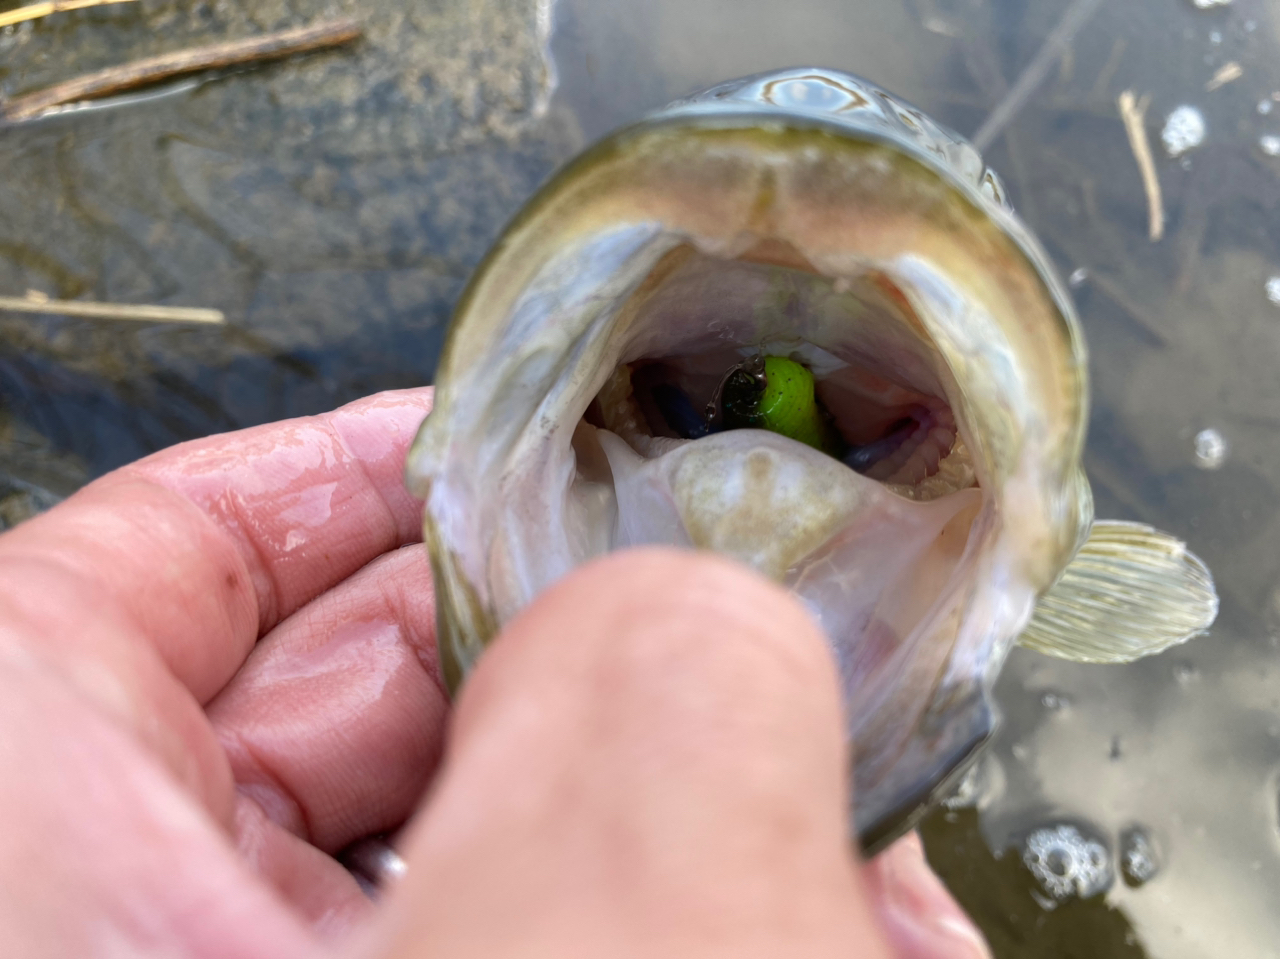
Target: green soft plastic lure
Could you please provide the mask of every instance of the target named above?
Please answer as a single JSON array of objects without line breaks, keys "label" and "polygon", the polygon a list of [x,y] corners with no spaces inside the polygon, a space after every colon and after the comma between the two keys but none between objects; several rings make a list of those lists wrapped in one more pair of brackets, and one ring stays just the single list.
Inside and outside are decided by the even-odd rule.
[{"label": "green soft plastic lure", "polygon": [[766,356],[754,372],[745,368],[736,369],[726,381],[723,390],[724,427],[728,429],[753,428],[769,430],[836,456],[841,452],[839,438],[817,400],[813,373],[803,365],[786,357]]}]

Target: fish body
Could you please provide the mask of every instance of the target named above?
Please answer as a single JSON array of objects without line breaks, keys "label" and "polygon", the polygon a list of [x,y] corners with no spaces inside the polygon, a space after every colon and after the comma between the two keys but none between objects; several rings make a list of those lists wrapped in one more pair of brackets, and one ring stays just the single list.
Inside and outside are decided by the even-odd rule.
[{"label": "fish body", "polygon": [[841,673],[858,800],[853,827],[870,850],[905,830],[972,760],[995,726],[991,688],[1014,642],[1083,661],[1125,662],[1207,630],[1218,608],[1211,578],[1202,563],[1173,538],[1137,524],[1096,522],[1081,459],[1087,413],[1086,350],[1070,298],[1038,243],[1009,207],[999,180],[966,141],[868,82],[838,72],[803,68],[723,83],[607,137],[566,166],[526,205],[481,265],[459,303],[438,371],[435,405],[408,457],[407,481],[426,500],[425,531],[438,593],[438,642],[449,683],[458,685],[500,627],[556,579],[595,556],[630,545],[661,544],[713,550],[740,560],[790,589],[822,625]]}]

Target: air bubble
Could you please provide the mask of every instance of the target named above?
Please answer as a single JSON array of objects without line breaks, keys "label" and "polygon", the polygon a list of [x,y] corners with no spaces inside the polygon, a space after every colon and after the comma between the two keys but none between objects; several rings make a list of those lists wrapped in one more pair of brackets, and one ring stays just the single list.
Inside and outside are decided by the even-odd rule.
[{"label": "air bubble", "polygon": [[1068,278],[1068,283],[1071,288],[1078,288],[1087,281],[1089,274],[1087,269],[1083,267],[1079,267],[1072,272]]},{"label": "air bubble", "polygon": [[1270,98],[1264,98],[1258,102],[1256,109],[1260,115],[1267,115],[1271,113],[1274,107],[1273,102]]},{"label": "air bubble", "polygon": [[1121,834],[1120,845],[1120,854],[1121,870],[1126,884],[1133,887],[1141,886],[1155,877],[1159,870],[1159,861],[1155,845],[1148,832],[1139,825],[1127,829]]},{"label": "air bubble", "polygon": [[1065,824],[1040,828],[1028,836],[1023,853],[1023,861],[1048,895],[1060,903],[1073,897],[1088,898],[1103,892],[1110,886],[1113,877],[1108,849],[1102,842],[1084,836],[1077,827]]},{"label": "air bubble", "polygon": [[1280,306],[1280,275],[1274,275],[1268,278],[1264,286],[1265,293],[1269,301],[1275,305]]},{"label": "air bubble", "polygon": [[1259,138],[1259,147],[1265,155],[1275,157],[1280,155],[1280,136],[1268,134]]},{"label": "air bubble", "polygon": [[1195,462],[1198,467],[1205,470],[1215,470],[1221,467],[1227,458],[1229,449],[1226,439],[1217,429],[1209,428],[1198,432],[1194,439],[1194,452]]},{"label": "air bubble", "polygon": [[1198,9],[1204,10],[1224,6],[1229,6],[1232,0],[1191,0],[1192,4]]},{"label": "air bubble", "polygon": [[1189,105],[1182,105],[1173,110],[1167,118],[1161,134],[1162,143],[1169,156],[1177,157],[1201,144],[1205,138],[1206,128],[1203,116],[1199,110]]},{"label": "air bubble", "polygon": [[1047,692],[1042,695],[1041,700],[1042,705],[1047,709],[1053,711],[1059,711],[1067,708],[1070,704],[1070,700],[1067,696],[1053,692]]},{"label": "air bubble", "polygon": [[1199,674],[1198,670],[1194,665],[1183,662],[1173,665],[1173,674],[1175,679],[1179,685],[1185,688],[1198,678]]}]

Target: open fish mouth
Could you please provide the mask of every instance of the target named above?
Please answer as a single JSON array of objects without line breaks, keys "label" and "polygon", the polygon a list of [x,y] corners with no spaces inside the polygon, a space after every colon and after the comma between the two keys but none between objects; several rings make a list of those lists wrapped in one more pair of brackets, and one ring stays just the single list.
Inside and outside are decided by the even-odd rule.
[{"label": "open fish mouth", "polygon": [[[436,404],[407,463],[410,486],[427,501],[425,528],[436,581],[442,662],[455,686],[503,624],[553,581],[592,557],[630,545],[663,544],[708,549],[736,558],[791,589],[821,623],[839,665],[850,738],[855,745],[856,831],[871,847],[896,835],[971,757],[993,728],[989,691],[1006,653],[1089,533],[1093,505],[1080,466],[1086,403],[1084,351],[1069,299],[1035,241],[1004,204],[999,182],[966,142],[869,84],[843,74],[802,69],[721,85],[607,139],[569,165],[527,206],[482,265],[459,306],[438,374]],[[1153,582],[1167,601],[1203,568],[1160,541],[1153,551],[1168,568],[1131,562],[1127,611]],[[1069,597],[1042,641],[1050,649],[1092,622]],[[1131,655],[1156,649],[1135,614]],[[1180,638],[1207,624],[1203,590]]]},{"label": "open fish mouth", "polygon": [[[682,246],[657,271],[665,274],[661,288],[644,306],[645,339],[664,352],[619,365],[587,413],[589,423],[618,435],[640,456],[658,456],[687,441],[734,429],[761,428],[787,435],[816,448],[909,499],[930,500],[975,485],[972,460],[958,433],[956,417],[931,367],[930,344],[907,337],[893,349],[877,349],[877,327],[911,326],[908,303],[888,278],[878,273],[834,282],[815,273],[756,259],[756,254],[725,263]],[[759,409],[770,386],[770,368],[776,378],[801,380],[774,390],[777,426]]]},{"label": "open fish mouth", "polygon": [[[608,549],[654,542],[709,549],[740,560],[791,589],[819,619],[832,644],[846,692],[849,735],[859,748],[862,803],[875,798],[866,780],[876,781],[901,759],[918,726],[883,723],[906,710],[922,717],[954,648],[929,638],[954,613],[988,527],[1000,511],[997,496],[985,493],[963,435],[964,414],[953,411],[953,379],[904,292],[880,269],[836,278],[823,276],[795,250],[775,242],[730,259],[707,255],[684,243],[664,255],[617,311],[623,324],[601,366],[612,371],[576,426],[571,448],[580,480],[594,484],[609,514],[589,525],[610,532]],[[807,420],[789,434],[735,408],[768,386],[767,369],[804,378]],[[984,735],[990,722],[983,700],[975,695],[964,705],[973,712],[962,724],[969,741],[946,749],[948,763]]]}]

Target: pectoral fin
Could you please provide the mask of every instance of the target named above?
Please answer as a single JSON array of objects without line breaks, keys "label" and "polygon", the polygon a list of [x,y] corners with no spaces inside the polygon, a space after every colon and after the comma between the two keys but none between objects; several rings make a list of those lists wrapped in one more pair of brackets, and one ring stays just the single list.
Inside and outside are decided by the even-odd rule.
[{"label": "pectoral fin", "polygon": [[1018,644],[1044,653],[1080,662],[1107,663],[1128,662],[1161,651],[1207,630],[1217,616],[1218,600],[1211,574],[1202,561],[1174,537],[1141,524],[1100,520],[1056,584],[1038,600],[1031,622],[1018,639]]}]

